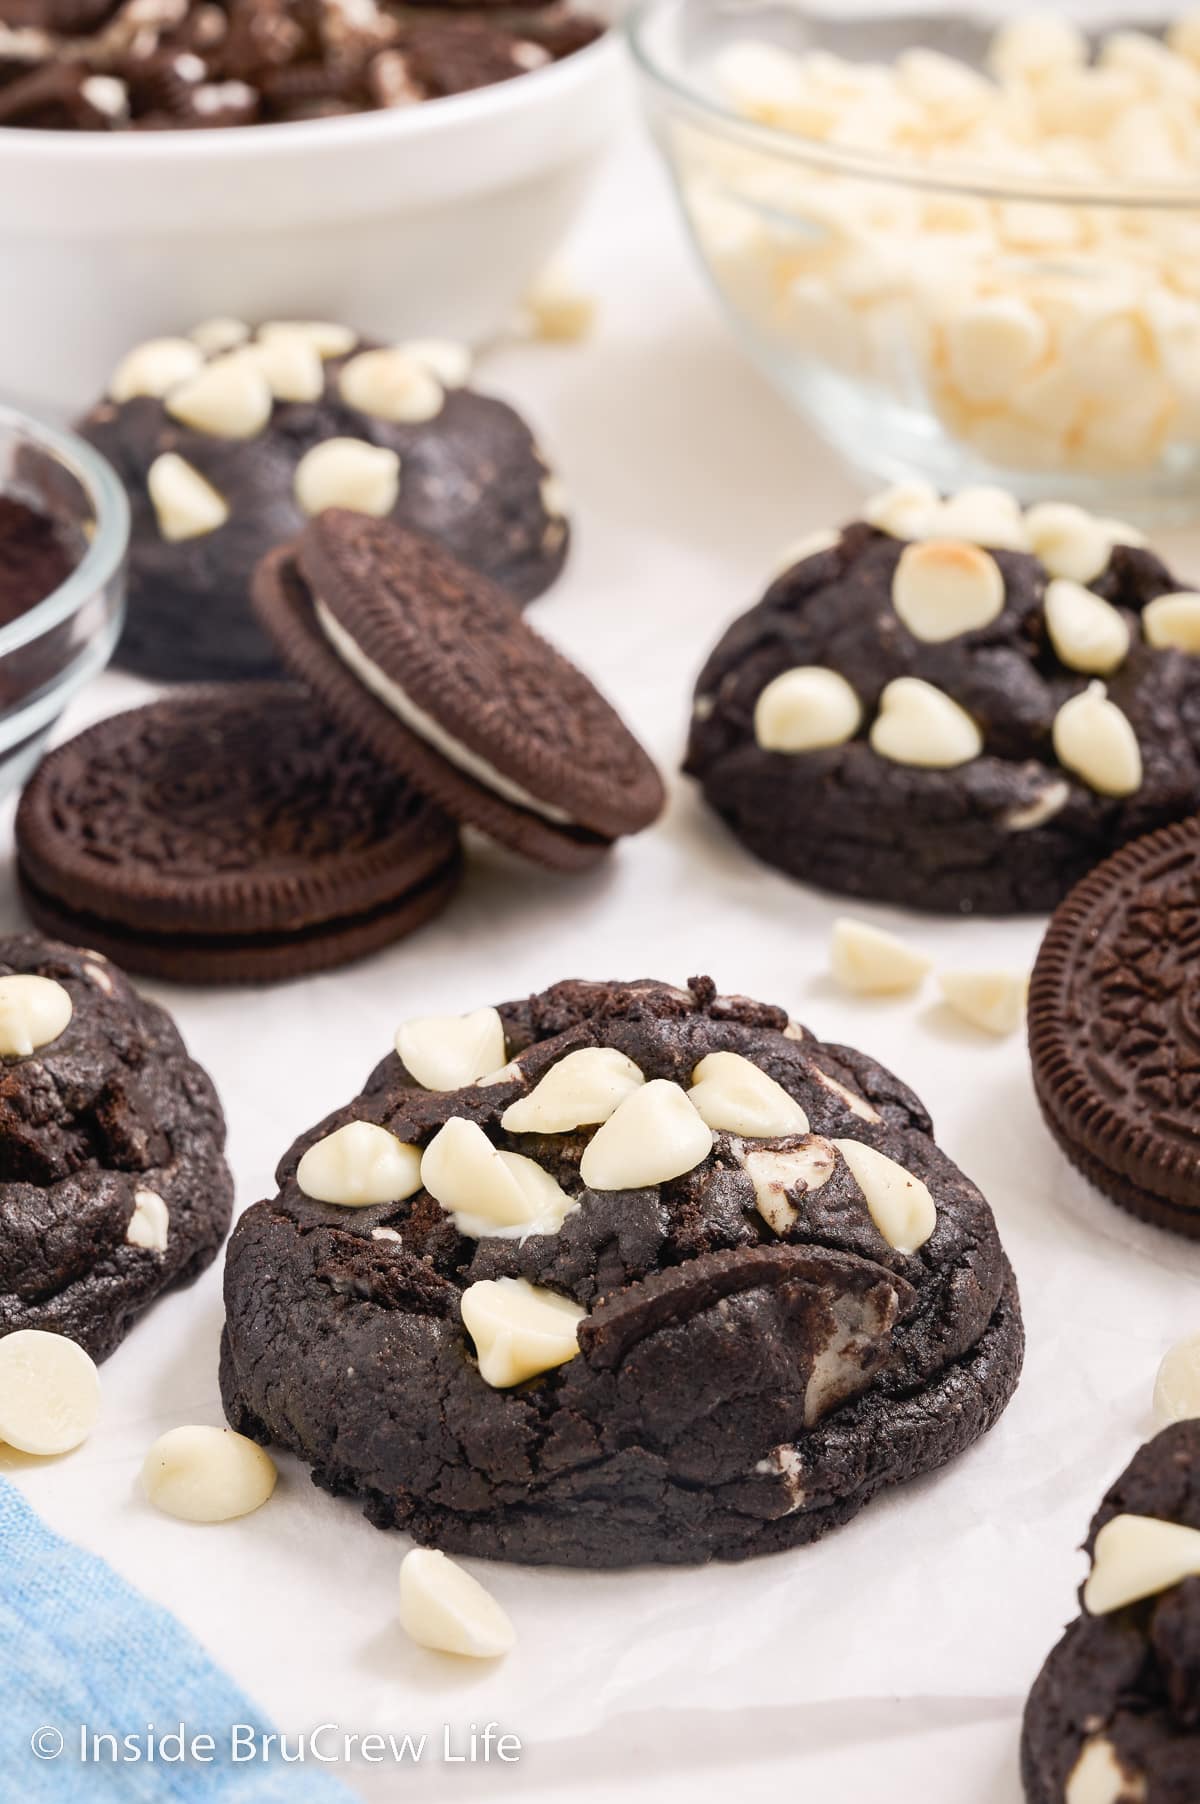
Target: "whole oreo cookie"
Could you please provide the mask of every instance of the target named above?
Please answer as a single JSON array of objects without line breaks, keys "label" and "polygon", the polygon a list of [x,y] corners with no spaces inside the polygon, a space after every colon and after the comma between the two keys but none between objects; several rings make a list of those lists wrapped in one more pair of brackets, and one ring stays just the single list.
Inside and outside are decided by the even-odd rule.
[{"label": "whole oreo cookie", "polygon": [[268,556],[256,574],[253,596],[258,613],[291,669],[312,689],[333,718],[453,815],[536,861],[561,870],[580,870],[598,860],[618,836],[639,831],[656,819],[664,800],[661,778],[646,752],[588,678],[528,625],[507,595],[431,542],[394,524],[332,509],[310,523],[296,543]]},{"label": "whole oreo cookie", "polygon": [[232,1181],[223,1157],[226,1124],[209,1077],[189,1056],[167,1012],[137,994],[120,971],[102,956],[25,934],[0,937],[0,1299],[0,1336],[24,1328],[66,1334],[99,1360],[113,1351],[140,1315],[167,1289],[188,1282],[210,1263],[229,1226]]},{"label": "whole oreo cookie", "polygon": [[1141,1449],[1107,1495],[1092,1524],[1086,1548],[1093,1561],[1091,1575],[1081,1590],[1082,1612],[1049,1657],[1031,1692],[1024,1720],[1022,1767],[1027,1804],[1193,1804],[1200,1795],[1200,1419],[1171,1426]]},{"label": "whole oreo cookie", "polygon": [[435,341],[381,349],[334,322],[271,322],[254,334],[238,321],[214,321],[197,329],[197,337],[153,341],[135,348],[115,371],[109,392],[78,428],[111,461],[129,492],[132,513],[128,615],[117,661],[142,674],[167,680],[253,678],[278,672],[278,657],[248,605],[251,573],[265,553],[295,536],[310,516],[334,505],[387,516],[433,537],[524,602],[548,588],[564,564],[569,535],[560,488],[525,422],[507,404],[466,387],[470,357],[463,346]]},{"label": "whole oreo cookie", "polygon": [[1200,606],[1130,528],[1065,507],[1020,508],[998,490],[966,491],[946,502],[914,485],[878,498],[863,521],[839,533],[817,534],[719,643],[698,680],[686,767],[736,835],[763,860],[828,889],[922,909],[1000,914],[1051,909],[1086,871],[1127,839],[1200,809]]},{"label": "whole oreo cookie", "polygon": [[1200,1239],[1200,1012],[1197,1007],[1196,958],[1200,935],[1200,821],[1190,820],[1164,829],[1126,847],[1091,873],[1056,911],[1040,949],[1031,983],[1028,1018],[1034,1085],[1047,1126],[1072,1162],[1111,1200],[1157,1225]]},{"label": "whole oreo cookie", "polygon": [[460,861],[457,831],[439,809],[381,768],[326,721],[301,691],[283,683],[191,690],[103,721],[48,754],[20,799],[16,829],[22,897],[40,926],[101,948],[148,975],[184,982],[256,981],[299,975],[350,960],[396,940],[439,911],[457,883]]},{"label": "whole oreo cookie", "polygon": [[733,1559],[808,1542],[849,1519],[881,1489],[942,1465],[983,1434],[1002,1412],[1019,1377],[1024,1342],[1015,1284],[986,1201],[936,1146],[924,1108],[900,1082],[865,1056],[819,1041],[773,1006],[721,995],[705,977],[688,984],[566,982],[530,999],[456,1019],[409,1021],[361,1094],[300,1139],[278,1166],[279,1194],[242,1215],[227,1254],[221,1384],[228,1419],[237,1430],[296,1451],[331,1492],[356,1496],[371,1520],[441,1547],[486,1556],[584,1566]]}]

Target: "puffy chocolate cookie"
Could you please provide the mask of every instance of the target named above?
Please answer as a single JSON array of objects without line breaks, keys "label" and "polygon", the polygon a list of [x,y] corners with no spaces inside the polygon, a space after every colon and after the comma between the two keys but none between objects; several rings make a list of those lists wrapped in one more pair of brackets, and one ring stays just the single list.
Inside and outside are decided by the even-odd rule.
[{"label": "puffy chocolate cookie", "polygon": [[946,1463],[995,1423],[1017,1383],[1024,1343],[1015,1283],[986,1201],[936,1146],[924,1107],[895,1077],[861,1054],[821,1042],[777,1008],[718,992],[709,978],[679,989],[660,983],[562,983],[539,995],[458,1019],[407,1022],[360,1096],[301,1138],[279,1164],[279,1194],[243,1214],[228,1249],[221,1391],[234,1428],[300,1454],[330,1491],[357,1497],[370,1519],[451,1551],[590,1567],[735,1558],[808,1542],[849,1519],[881,1489]]},{"label": "puffy chocolate cookie", "polygon": [[1124,841],[1200,807],[1200,606],[1131,529],[1063,506],[1021,510],[1000,491],[966,491],[945,503],[913,486],[878,498],[865,521],[813,539],[719,643],[697,684],[686,767],[735,834],[759,857],[806,881],[840,892],[941,912],[1049,911],[1085,872]]},{"label": "puffy chocolate cookie", "polygon": [[1086,1547],[1093,1563],[1090,1577],[1081,1590],[1082,1612],[1049,1657],[1031,1692],[1024,1720],[1022,1767],[1027,1804],[1195,1804],[1200,1794],[1200,1420],[1170,1426],[1141,1450],[1107,1495],[1092,1524]]},{"label": "puffy chocolate cookie", "polygon": [[207,1073],[191,1060],[168,1013],[136,993],[120,970],[95,951],[80,950],[25,934],[0,938],[0,1336],[33,1327],[67,1335],[99,1360],[113,1351],[140,1315],[166,1290],[191,1280],[211,1262],[229,1226],[233,1184],[223,1156],[226,1124]]},{"label": "puffy chocolate cookie", "polygon": [[392,518],[430,536],[524,602],[548,588],[564,564],[569,534],[561,491],[528,427],[506,403],[466,387],[470,357],[463,346],[435,340],[384,349],[361,341],[352,330],[332,323],[269,322],[252,337],[239,321],[209,321],[188,338],[153,341],[135,348],[114,373],[109,392],[78,428],[113,464],[129,492],[132,514],[127,622],[116,660],[143,675],[171,680],[249,678],[277,672],[279,659],[248,605],[251,573],[265,553],[294,537],[310,516],[334,505]]}]

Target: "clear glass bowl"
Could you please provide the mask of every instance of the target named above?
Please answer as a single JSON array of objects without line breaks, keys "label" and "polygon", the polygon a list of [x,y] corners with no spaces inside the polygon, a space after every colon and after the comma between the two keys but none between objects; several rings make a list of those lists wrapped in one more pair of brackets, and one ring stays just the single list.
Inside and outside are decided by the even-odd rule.
[{"label": "clear glass bowl", "polygon": [[0,491],[19,497],[56,520],[68,545],[78,549],[79,561],[65,582],[24,614],[0,627],[0,795],[22,783],[39,757],[48,734],[73,694],[108,663],[120,632],[124,609],[124,576],[130,517],[125,492],[106,460],[71,433],[53,429],[15,411],[0,406]]},{"label": "clear glass bowl", "polygon": [[[843,147],[743,118],[721,95],[711,65],[718,50],[745,40],[879,63],[920,45],[980,66],[996,20],[885,13],[749,0],[644,0],[627,23],[645,105],[695,247],[740,340],[782,391],[852,465],[876,480],[921,475],[946,490],[983,482],[1006,486],[1027,500],[1070,499],[1101,513],[1180,522],[1200,516],[1200,181],[1102,190],[1074,178],[1008,177],[941,159],[935,168],[895,152]],[[963,391],[963,347],[979,341],[979,302],[984,301],[985,335],[996,304],[1036,307],[1045,338],[1021,374],[972,356]]]}]

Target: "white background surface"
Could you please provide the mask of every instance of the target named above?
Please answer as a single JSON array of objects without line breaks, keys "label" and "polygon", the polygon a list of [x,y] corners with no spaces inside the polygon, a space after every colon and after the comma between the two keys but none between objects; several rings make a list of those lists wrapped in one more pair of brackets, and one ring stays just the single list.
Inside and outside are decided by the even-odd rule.
[{"label": "white background surface", "polygon": [[[0,1462],[54,1527],[102,1553],[145,1592],[169,1606],[283,1727],[428,1732],[494,1719],[525,1742],[521,1764],[488,1771],[441,1764],[434,1744],[420,1768],[339,1768],[364,1799],[677,1800],[789,1798],[796,1804],[1016,1804],[1019,1710],[1038,1665],[1074,1609],[1078,1544],[1101,1493],[1146,1433],[1156,1361],[1173,1339],[1200,1328],[1200,1249],[1134,1224],[1071,1175],[1038,1120],[1021,1039],[997,1045],[946,1017],[932,997],[886,1004],[850,1002],[826,978],[826,938],[839,904],[752,864],[676,778],[667,818],[590,878],[554,880],[487,852],[473,856],[464,892],[436,925],[364,966],[260,993],[159,990],[225,1099],[239,1208],[270,1192],[272,1166],[298,1131],[355,1092],[405,1015],[472,1009],[574,975],[683,979],[695,972],[786,1006],[823,1035],[859,1044],[899,1070],[931,1106],[941,1141],[989,1195],[1022,1284],[1030,1346],[1024,1382],[999,1428],[949,1471],[887,1496],[820,1546],[732,1568],[594,1574],[475,1565],[515,1618],[520,1645],[502,1665],[474,1667],[410,1648],[395,1622],[396,1572],[407,1543],[313,1489],[302,1466],[285,1458],[275,1499],[246,1521],[202,1529],[158,1517],[137,1493],[137,1470],[153,1437],[178,1422],[219,1422],[220,1266],[155,1308],[103,1370],[104,1416],[90,1443],[68,1459],[40,1463],[0,1450]],[[578,529],[571,570],[533,615],[616,699],[668,773],[678,768],[693,677],[718,630],[753,598],[779,547],[803,532],[853,513],[856,488],[737,355],[693,271],[659,171],[631,121],[574,244],[574,270],[602,304],[598,333],[585,347],[511,346],[484,360],[480,380],[521,401],[568,480]],[[1042,924],[928,920],[865,907],[855,912],[904,931],[946,965],[1030,964]],[[77,706],[69,727],[141,697],[141,685],[111,675]],[[1200,576],[1200,541],[1168,540],[1187,578]],[[0,923],[20,919],[5,871]]]}]

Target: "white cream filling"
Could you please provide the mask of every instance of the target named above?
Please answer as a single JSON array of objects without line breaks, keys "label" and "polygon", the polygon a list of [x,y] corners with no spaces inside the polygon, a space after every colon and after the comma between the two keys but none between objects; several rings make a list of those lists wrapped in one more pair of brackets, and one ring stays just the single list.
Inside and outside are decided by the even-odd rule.
[{"label": "white cream filling", "polygon": [[420,707],[382,670],[362,650],[320,600],[314,596],[314,609],[319,625],[339,657],[383,704],[410,730],[453,765],[499,796],[556,824],[574,825],[572,817],[566,812],[535,797],[522,786],[495,769],[487,760],[460,742]]}]

